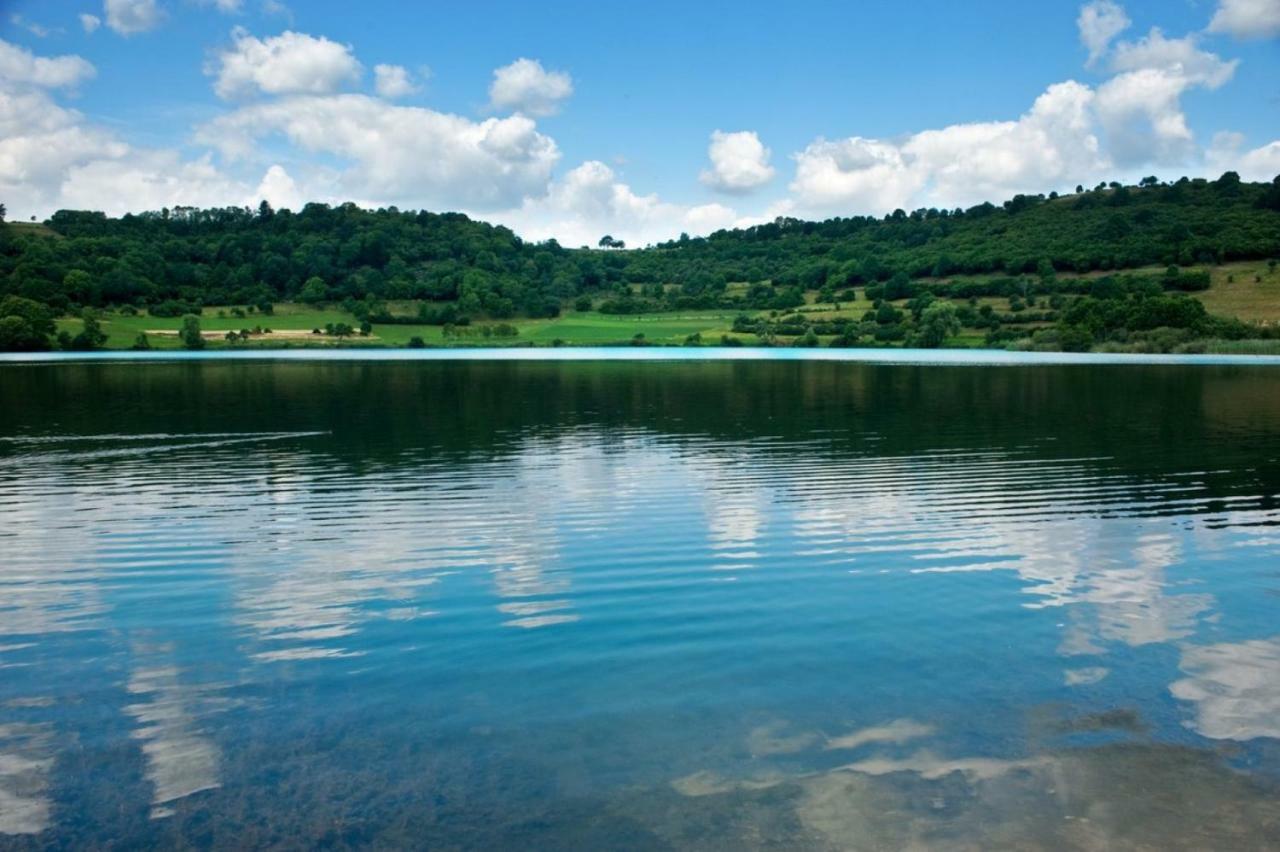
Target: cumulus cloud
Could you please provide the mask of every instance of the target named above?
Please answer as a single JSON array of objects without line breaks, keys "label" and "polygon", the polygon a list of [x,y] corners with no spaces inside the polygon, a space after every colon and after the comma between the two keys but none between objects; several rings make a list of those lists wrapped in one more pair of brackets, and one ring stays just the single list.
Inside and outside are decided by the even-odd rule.
[{"label": "cumulus cloud", "polygon": [[104,10],[107,26],[119,34],[127,36],[149,31],[160,25],[164,18],[164,13],[155,0],[104,0]]},{"label": "cumulus cloud", "polygon": [[11,212],[46,215],[59,208],[102,210],[114,214],[181,204],[205,206],[249,202],[249,188],[221,174],[207,157],[192,161],[183,159],[177,152],[132,147],[110,132],[87,121],[81,114],[56,104],[43,89],[21,91],[0,89],[0,190]]},{"label": "cumulus cloud", "polygon": [[1112,41],[1131,24],[1122,7],[1110,0],[1096,0],[1082,6],[1076,22],[1080,39],[1089,52],[1086,65],[1091,66],[1106,53]]},{"label": "cumulus cloud", "polygon": [[1206,155],[1206,161],[1213,175],[1229,170],[1237,171],[1245,181],[1270,181],[1280,174],[1280,139],[1249,150],[1245,150],[1245,137],[1240,133],[1224,131],[1215,135]]},{"label": "cumulus cloud", "polygon": [[93,65],[81,57],[74,55],[67,55],[55,57],[38,57],[21,47],[0,39],[0,79],[11,84],[22,84],[48,88],[71,88],[96,75],[96,70]]},{"label": "cumulus cloud", "polygon": [[1124,168],[1150,162],[1168,165],[1185,164],[1196,152],[1195,142],[1181,105],[1181,95],[1193,88],[1217,89],[1230,80],[1238,64],[1235,60],[1227,61],[1198,47],[1194,34],[1178,39],[1167,39],[1157,27],[1137,42],[1122,42],[1116,46],[1111,59],[1111,67],[1119,74],[1098,87],[1097,112],[1108,139],[1108,148],[1116,164]]},{"label": "cumulus cloud", "polygon": [[419,87],[408,70],[402,66],[387,64],[379,64],[374,67],[375,77],[375,89],[378,95],[384,98],[393,99],[407,96],[418,91]]},{"label": "cumulus cloud", "polygon": [[[1111,76],[1095,89],[1072,80],[1050,86],[1025,115],[1015,121],[962,124],[917,133],[902,140],[852,138],[830,141],[820,138],[795,155],[794,210],[800,214],[880,212],[926,204],[947,207],[1001,199],[1020,192],[1044,192],[1156,164],[1194,168],[1204,161],[1182,107],[1182,96],[1192,89],[1214,90],[1231,81],[1238,63],[1200,48],[1195,34],[1171,39],[1156,27],[1139,40],[1115,42],[1116,36],[1129,24],[1120,6],[1103,2],[1084,6],[1078,26],[1093,63],[1105,56]],[[1250,169],[1265,170],[1272,154],[1269,148],[1247,154]]]},{"label": "cumulus cloud", "polygon": [[206,73],[215,77],[214,89],[220,98],[231,99],[261,93],[276,95],[301,93],[318,94],[333,92],[359,79],[363,68],[354,56],[350,45],[341,45],[326,38],[290,31],[260,40],[241,27],[232,31],[232,45],[218,53],[206,67]]},{"label": "cumulus cloud", "polygon": [[346,197],[438,209],[492,210],[517,205],[524,196],[543,194],[560,152],[553,140],[539,132],[533,120],[521,115],[476,121],[423,108],[394,105],[370,96],[352,94],[328,96],[295,96],[240,108],[205,125],[198,132],[198,140],[218,148],[231,157],[248,157],[256,148],[258,139],[278,134],[305,151],[334,155],[349,164],[341,174],[338,188]]},{"label": "cumulus cloud", "polygon": [[494,79],[489,90],[491,105],[496,109],[514,111],[537,117],[549,116],[558,112],[563,101],[573,94],[573,85],[570,75],[564,72],[545,70],[540,61],[521,58],[510,64],[494,71]]},{"label": "cumulus cloud", "polygon": [[266,201],[277,209],[299,210],[309,200],[302,195],[296,182],[281,165],[273,164],[264,175],[255,192],[255,196]]},{"label": "cumulus cloud", "polygon": [[503,212],[494,219],[510,226],[528,239],[540,240],[554,237],[568,246],[594,245],[601,235],[608,233],[635,246],[670,238],[678,231],[702,234],[733,225],[738,219],[734,211],[722,205],[714,204],[686,207],[662,201],[657,195],[639,195],[619,179],[610,167],[600,161],[586,161],[552,184],[545,197],[527,199],[519,209]]},{"label": "cumulus cloud", "polygon": [[1105,165],[1091,122],[1092,91],[1081,83],[1069,82],[1053,85],[1037,99],[1031,110],[1016,121],[961,124],[915,134],[899,142],[858,137],[832,141],[818,139],[796,155],[796,175],[791,185],[799,213],[879,212],[908,207],[926,195],[933,204],[950,207],[1025,192],[1095,174]]},{"label": "cumulus cloud", "polygon": [[95,32],[101,25],[101,20],[98,16],[88,13],[80,13],[79,18],[80,22],[85,32],[91,34]]},{"label": "cumulus cloud", "polygon": [[762,186],[772,179],[775,172],[769,161],[772,152],[763,145],[755,131],[745,131],[726,133],[717,129],[712,134],[708,150],[711,168],[702,172],[700,178],[702,183],[715,190],[731,194],[744,194]]},{"label": "cumulus cloud", "polygon": [[1113,70],[1119,72],[1153,69],[1184,78],[1190,83],[1210,89],[1219,88],[1231,79],[1238,64],[1238,60],[1226,61],[1217,55],[1199,48],[1194,33],[1180,39],[1167,39],[1158,27],[1153,27],[1147,36],[1135,42],[1122,42],[1116,45],[1111,60]]},{"label": "cumulus cloud", "polygon": [[1242,39],[1280,37],[1280,2],[1276,0],[1219,0],[1217,9],[1211,20],[1208,28],[1210,32],[1225,33]]}]

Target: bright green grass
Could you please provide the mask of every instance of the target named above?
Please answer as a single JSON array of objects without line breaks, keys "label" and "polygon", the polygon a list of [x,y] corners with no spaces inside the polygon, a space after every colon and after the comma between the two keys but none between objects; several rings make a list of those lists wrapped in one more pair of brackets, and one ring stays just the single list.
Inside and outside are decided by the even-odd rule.
[{"label": "bright green grass", "polygon": [[[375,325],[370,338],[351,337],[341,345],[405,346],[416,335],[430,345],[493,345],[550,344],[558,339],[567,345],[597,345],[629,343],[637,334],[643,334],[646,342],[658,344],[680,344],[691,334],[701,333],[705,343],[718,342],[722,334],[729,333],[736,313],[720,311],[688,311],[665,314],[623,316],[570,312],[556,319],[518,319],[506,321],[520,330],[515,338],[485,338],[480,335],[446,338],[441,326],[415,325]],[[279,304],[271,316],[255,314],[242,318],[231,316],[229,308],[208,308],[200,318],[201,330],[223,332],[259,326],[277,331],[290,330],[310,331],[332,323],[359,324],[353,316],[338,309],[321,309],[295,304]],[[141,333],[160,331],[176,332],[181,327],[182,318],[158,318],[147,315],[127,316],[107,311],[101,317],[102,329],[108,336],[106,348],[128,349]],[[337,343],[303,337],[294,341],[265,340],[234,344],[237,348],[330,345]],[[148,334],[152,348],[165,349],[181,348],[177,337]],[[59,319],[58,328],[76,334],[82,325],[76,318]],[[220,339],[207,341],[208,348],[224,348],[233,345]]]}]

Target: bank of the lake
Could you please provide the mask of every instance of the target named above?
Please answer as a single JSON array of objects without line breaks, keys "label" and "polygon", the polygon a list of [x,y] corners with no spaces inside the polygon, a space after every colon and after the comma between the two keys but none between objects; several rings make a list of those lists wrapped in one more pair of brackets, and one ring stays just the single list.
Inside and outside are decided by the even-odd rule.
[{"label": "bank of the lake", "polygon": [[629,362],[831,362],[855,364],[966,366],[976,367],[1009,366],[1203,366],[1280,367],[1280,355],[1080,353],[1014,351],[997,349],[920,349],[898,348],[858,349],[817,349],[774,347],[638,347],[634,346],[550,347],[452,347],[413,349],[366,347],[264,348],[191,350],[0,353],[0,364],[108,363],[137,364],[173,362],[265,361],[328,362],[575,362],[592,361]]}]

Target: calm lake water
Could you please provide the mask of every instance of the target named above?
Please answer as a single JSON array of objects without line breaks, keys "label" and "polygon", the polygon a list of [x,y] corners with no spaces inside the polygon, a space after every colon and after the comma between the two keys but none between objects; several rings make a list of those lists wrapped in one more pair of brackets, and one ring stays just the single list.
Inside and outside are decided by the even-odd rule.
[{"label": "calm lake water", "polygon": [[409,846],[441,848],[1260,848],[1280,845],[1280,369],[1265,366],[1093,364],[962,367],[819,362],[209,361],[0,365],[0,848]]}]

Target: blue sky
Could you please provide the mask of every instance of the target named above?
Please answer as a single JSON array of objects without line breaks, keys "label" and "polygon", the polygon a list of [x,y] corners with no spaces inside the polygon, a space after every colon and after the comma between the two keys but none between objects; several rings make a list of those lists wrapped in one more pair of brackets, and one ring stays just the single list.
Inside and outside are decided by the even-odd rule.
[{"label": "blue sky", "polygon": [[1117,178],[1211,174],[1233,167],[1252,179],[1280,174],[1280,0],[1061,3],[939,2],[648,3],[634,8],[596,3],[351,3],[262,0],[10,0],[0,23],[0,191],[13,216],[45,215],[60,207],[91,207],[116,212],[182,204],[246,204],[263,195],[283,207],[315,200],[462,210],[538,239],[553,236],[574,245],[609,231],[638,243],[785,215],[818,217],[967,204]]}]

